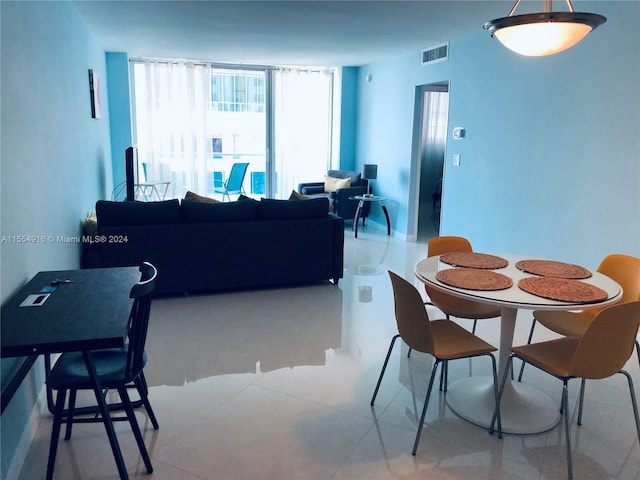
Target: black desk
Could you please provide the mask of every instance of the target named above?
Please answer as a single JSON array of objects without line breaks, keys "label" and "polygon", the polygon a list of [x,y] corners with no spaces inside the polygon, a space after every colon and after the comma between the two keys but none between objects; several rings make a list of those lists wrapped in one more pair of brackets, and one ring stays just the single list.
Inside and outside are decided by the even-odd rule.
[{"label": "black desk", "polygon": [[[119,446],[95,370],[90,350],[123,346],[127,332],[128,318],[133,301],[129,296],[131,286],[140,280],[140,273],[137,267],[40,272],[1,307],[1,347],[0,352],[2,357],[28,357],[41,354],[60,353],[70,351],[82,351],[90,375],[94,382],[94,391],[120,475],[123,480],[128,477]],[[72,283],[59,285],[40,306],[19,307],[29,294],[38,294],[43,287],[48,286],[56,279],[70,279]]]}]

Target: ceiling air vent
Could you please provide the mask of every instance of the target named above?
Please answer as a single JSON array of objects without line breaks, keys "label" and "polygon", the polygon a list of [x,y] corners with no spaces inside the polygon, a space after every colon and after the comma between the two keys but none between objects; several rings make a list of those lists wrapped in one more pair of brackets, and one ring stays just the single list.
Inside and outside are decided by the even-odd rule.
[{"label": "ceiling air vent", "polygon": [[448,43],[446,43],[441,45],[427,49],[422,51],[422,65],[430,64],[442,61],[448,59]]}]

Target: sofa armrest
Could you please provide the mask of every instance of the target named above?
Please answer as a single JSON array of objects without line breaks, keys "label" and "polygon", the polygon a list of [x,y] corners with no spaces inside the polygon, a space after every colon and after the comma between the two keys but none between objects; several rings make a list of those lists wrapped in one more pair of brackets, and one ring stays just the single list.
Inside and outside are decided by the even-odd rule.
[{"label": "sofa armrest", "polygon": [[306,183],[300,183],[298,186],[298,192],[304,195],[320,194],[324,192],[324,182],[310,182]]},{"label": "sofa armrest", "polygon": [[[353,219],[358,205],[358,201],[349,198],[367,193],[367,186],[356,186],[354,187],[347,187],[336,190],[336,198],[334,202],[334,212],[341,217],[345,219]],[[360,217],[365,218],[368,216],[370,204],[366,202]]]},{"label": "sofa armrest", "polygon": [[367,192],[367,186],[354,186],[350,187],[340,188],[336,190],[336,194],[338,201],[351,197],[366,194]]}]

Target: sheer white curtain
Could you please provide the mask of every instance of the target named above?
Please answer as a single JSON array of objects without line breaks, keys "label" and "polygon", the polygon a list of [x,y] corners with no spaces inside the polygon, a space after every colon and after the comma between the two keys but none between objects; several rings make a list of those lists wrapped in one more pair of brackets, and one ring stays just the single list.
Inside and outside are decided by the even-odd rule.
[{"label": "sheer white curtain", "polygon": [[212,148],[207,126],[207,113],[210,107],[210,65],[185,62],[166,62],[147,61],[133,64],[133,71],[135,91],[136,136],[140,163],[145,163],[146,180],[171,180],[167,198],[182,197],[187,190],[206,192],[212,181],[207,175],[206,166],[207,159],[211,157]]},{"label": "sheer white curtain", "polygon": [[275,181],[274,198],[288,198],[292,190],[296,190],[299,182],[322,181],[328,169],[331,151],[332,75],[329,69],[315,70],[281,68],[274,71],[274,143]]},{"label": "sheer white curtain", "polygon": [[[220,118],[212,115],[211,78],[211,64],[150,60],[132,62],[133,69],[136,139],[140,162],[145,164],[146,180],[171,181],[167,198],[181,198],[188,190],[207,195],[213,189],[213,152],[212,139],[221,128]],[[273,119],[273,149],[269,175],[272,180],[271,196],[275,198],[287,198],[300,182],[322,180],[328,168],[331,154],[332,84],[332,70],[279,68],[273,71],[273,115],[266,116]],[[242,118],[238,125],[247,124],[246,114],[230,113],[235,119]],[[230,121],[230,117],[225,117],[225,122]]]}]

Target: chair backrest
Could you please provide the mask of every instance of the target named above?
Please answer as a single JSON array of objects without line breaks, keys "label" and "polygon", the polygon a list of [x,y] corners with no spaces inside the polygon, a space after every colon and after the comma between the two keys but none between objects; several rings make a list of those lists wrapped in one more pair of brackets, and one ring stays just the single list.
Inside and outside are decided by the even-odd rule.
[{"label": "chair backrest", "polygon": [[[446,314],[461,318],[491,318],[499,315],[499,307],[494,307],[474,301],[459,298],[431,287],[425,283],[424,287],[431,303]],[[428,243],[427,257],[431,257],[452,252],[473,252],[472,247],[470,242],[466,238],[458,236],[439,236],[431,239]]]},{"label": "chair backrest", "polygon": [[225,182],[224,181],[224,177],[223,172],[219,171],[214,171],[213,174],[213,180],[214,188],[220,188],[224,187]]},{"label": "chair backrest", "polygon": [[151,263],[145,262],[140,266],[141,277],[140,281],[131,288],[130,297],[134,299],[129,319],[128,348],[126,369],[125,371],[127,376],[134,375],[141,370],[144,364],[144,352],[148,327],[151,302],[157,275],[157,270]]},{"label": "chair backrest", "polygon": [[427,256],[430,257],[452,252],[472,252],[472,247],[470,242],[466,238],[457,236],[439,236],[431,239],[428,243],[427,252]]},{"label": "chair backrest", "polygon": [[388,271],[391,280],[394,294],[395,314],[398,331],[400,335],[406,344],[413,349],[422,352],[432,354],[434,353],[433,339],[430,327],[430,321],[422,299],[417,289],[410,283],[393,272]]},{"label": "chair backrest", "polygon": [[230,174],[225,186],[228,191],[240,191],[242,187],[249,163],[235,163],[232,167]]},{"label": "chair backrest", "polygon": [[611,278],[621,285],[623,292],[623,296],[621,302],[625,303],[640,300],[640,258],[622,254],[611,254],[604,258],[598,268],[598,272],[603,274]]},{"label": "chair backrest", "polygon": [[601,310],[596,316],[581,339],[571,361],[570,375],[591,379],[597,379],[609,377],[622,369],[633,352],[637,333],[640,326],[640,301],[624,303],[619,303]]}]

